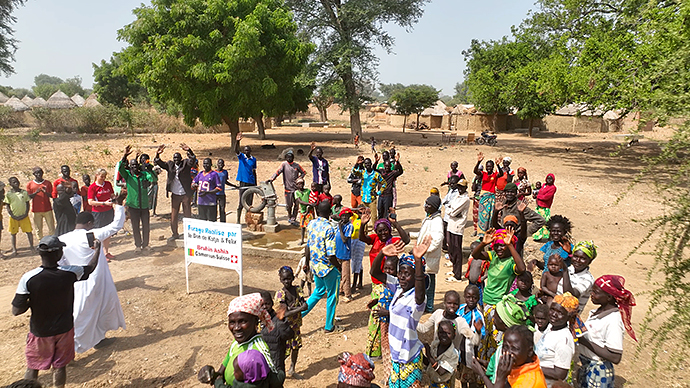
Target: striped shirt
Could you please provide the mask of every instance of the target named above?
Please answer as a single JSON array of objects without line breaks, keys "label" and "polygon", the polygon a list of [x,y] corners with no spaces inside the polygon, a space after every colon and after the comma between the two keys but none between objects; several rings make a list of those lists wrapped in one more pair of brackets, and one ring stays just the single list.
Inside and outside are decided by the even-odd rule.
[{"label": "striped shirt", "polygon": [[390,306],[389,341],[392,361],[400,363],[408,363],[420,354],[423,347],[422,342],[418,339],[417,327],[426,305],[426,296],[422,303],[418,305],[415,299],[415,289],[413,288],[405,292],[400,287],[398,283],[397,278],[387,275],[386,287],[395,294]]},{"label": "striped shirt", "polygon": [[[474,322],[479,321],[477,320],[484,322],[484,318],[482,313],[478,307],[465,313],[466,308],[467,304],[461,304],[456,313],[456,314],[464,318],[468,325],[473,329]],[[485,329],[485,325],[483,325],[481,330],[481,334],[482,338],[486,335]]]}]

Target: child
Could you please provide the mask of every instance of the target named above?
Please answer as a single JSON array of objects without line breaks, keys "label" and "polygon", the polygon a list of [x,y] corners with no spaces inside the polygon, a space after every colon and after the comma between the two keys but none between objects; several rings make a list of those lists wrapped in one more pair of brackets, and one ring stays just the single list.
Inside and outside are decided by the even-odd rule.
[{"label": "child", "polygon": [[295,277],[300,280],[300,287],[304,290],[306,284],[308,290],[308,294],[305,297],[310,295],[312,291],[312,285],[314,282],[313,273],[309,269],[307,265],[307,261],[308,259],[306,255],[302,255],[302,256],[298,265],[298,272]]},{"label": "child", "polygon": [[344,303],[349,303],[352,299],[352,294],[350,282],[351,252],[351,242],[353,231],[353,227],[349,220],[352,213],[349,209],[343,209],[336,217],[338,220],[338,232],[335,237],[336,251],[336,256],[341,266],[341,274],[340,295],[345,296],[340,300]]},{"label": "child", "polygon": [[570,255],[572,253],[571,236],[572,224],[568,218],[560,215],[554,215],[545,225],[549,234],[549,240],[540,249],[543,254],[543,263],[536,261],[534,264],[542,270],[546,264],[549,257],[555,254],[561,256],[569,268],[571,262]]},{"label": "child", "polygon": [[[463,294],[465,303],[459,306],[457,314],[464,319],[469,327],[477,327],[477,322],[481,322],[481,328],[478,333],[483,338],[486,333],[485,331],[483,314],[478,304],[480,297],[480,290],[476,285],[470,284],[465,289]],[[478,388],[481,384],[481,378],[472,370],[471,365],[473,359],[478,352],[477,346],[472,346],[467,340],[464,345],[460,347],[459,351],[460,355],[460,361],[458,365],[458,375],[463,388]]]},{"label": "child", "polygon": [[286,376],[301,379],[301,376],[295,372],[295,368],[298,357],[299,350],[302,346],[301,330],[302,322],[302,312],[307,310],[307,304],[304,298],[302,288],[297,286],[293,285],[294,275],[292,268],[288,266],[282,266],[279,271],[279,277],[284,289],[277,291],[274,298],[276,303],[284,304],[287,308],[285,318],[289,324],[294,334],[287,342],[287,351],[291,356],[291,364]]},{"label": "child", "polygon": [[540,290],[543,303],[550,305],[553,298],[556,294],[558,289],[558,285],[561,281],[563,277],[563,268],[567,271],[563,259],[559,256],[554,254],[549,258],[547,267],[548,271],[544,273],[542,277]]},{"label": "child", "polygon": [[444,321],[452,321],[457,331],[453,344],[456,349],[460,348],[463,336],[473,345],[478,345],[480,337],[477,333],[481,332],[483,325],[483,321],[474,321],[474,330],[472,330],[464,319],[457,314],[460,303],[460,296],[455,290],[448,290],[444,296],[444,309],[438,309],[434,311],[427,321],[418,325],[416,330],[421,334],[428,333],[432,328],[435,330],[434,341],[438,341],[438,324]]},{"label": "child", "polygon": [[315,205],[311,203],[311,192],[304,187],[305,183],[304,179],[298,178],[295,182],[296,186],[296,190],[294,194],[295,201],[299,204],[300,223],[301,231],[301,245],[304,245],[305,231],[308,224],[314,217],[314,211],[313,206]]},{"label": "child", "polygon": [[532,310],[531,322],[533,320],[535,329],[534,334],[534,340],[536,344],[539,341],[543,335],[549,324],[549,306],[545,304],[537,304]]},{"label": "child", "polygon": [[76,213],[78,214],[81,212],[82,204],[83,199],[80,193],[78,182],[71,182],[72,195],[70,198],[70,202],[74,208]]},{"label": "child", "polygon": [[[386,350],[385,342],[387,342],[388,326],[388,311],[394,294],[386,287],[372,287],[372,300],[366,305],[371,311],[368,326],[368,338],[365,353],[374,360],[381,359]],[[386,276],[397,277],[397,256],[392,256],[383,258],[382,250],[377,256],[384,260],[384,265],[383,272]]]},{"label": "child", "polygon": [[57,185],[56,190],[57,196],[53,201],[53,209],[55,214],[56,224],[56,228],[55,235],[59,236],[72,231],[76,225],[76,218],[77,214],[70,200],[73,197],[72,186],[70,182],[64,182]]},{"label": "child", "polygon": [[233,388],[283,388],[283,382],[279,375],[271,370],[264,355],[260,352],[254,349],[250,349],[238,354],[233,361],[234,377]]},{"label": "child", "polygon": [[354,291],[358,289],[361,290],[363,287],[362,283],[363,277],[363,269],[362,264],[363,258],[366,248],[366,244],[359,239],[359,235],[361,227],[361,220],[358,212],[366,208],[364,205],[360,205],[359,209],[352,214],[351,218],[351,222],[353,226],[353,232],[351,240],[351,269],[353,276],[351,290]]},{"label": "child", "polygon": [[[4,203],[5,195],[5,183],[0,181],[0,203]],[[2,213],[0,210],[0,241],[1,239],[1,233],[4,228],[3,225],[3,220]],[[0,258],[5,258],[5,257],[1,250],[0,251]]]},{"label": "child", "polygon": [[27,368],[24,378],[33,380],[37,379],[39,370],[48,370],[53,367],[53,381],[55,387],[64,387],[66,382],[66,367],[74,358],[75,352],[73,311],[74,305],[74,285],[77,281],[86,280],[96,267],[101,250],[99,240],[94,241],[94,254],[86,266],[58,266],[58,261],[63,257],[63,248],[67,245],[54,236],[46,236],[39,242],[38,251],[41,257],[41,267],[25,273],[20,280],[12,305],[12,312],[16,317],[31,308],[30,331],[28,335],[26,349]]},{"label": "child", "polygon": [[485,373],[483,366],[477,361],[473,362],[473,367],[477,373],[481,375],[487,388],[501,387],[505,387],[507,382],[510,387],[519,388],[527,387],[538,388],[546,388],[546,384],[544,376],[539,364],[539,361],[534,352],[533,334],[526,326],[520,325],[516,325],[507,329],[504,336],[504,345],[501,356],[497,366],[495,383],[491,381]]},{"label": "child", "polygon": [[336,194],[333,198],[332,207],[331,206],[332,215],[335,216],[339,215],[342,210],[343,210],[342,199],[343,199],[341,195],[340,194]]},{"label": "child", "polygon": [[538,180],[535,184],[534,188],[532,191],[532,195],[534,199],[536,199],[540,190],[542,187],[542,183],[539,181]]},{"label": "child", "polygon": [[[550,173],[546,176],[544,185],[539,187],[533,195],[536,200],[536,204],[537,206],[535,210],[538,214],[542,216],[547,223],[551,217],[551,209],[555,194],[557,190],[555,184],[555,175]],[[549,230],[545,227],[543,227],[531,236],[536,241],[549,238]]]},{"label": "child", "polygon": [[278,370],[285,372],[285,358],[287,341],[294,337],[294,332],[284,320],[284,316],[287,308],[284,304],[279,304],[277,311],[273,309],[274,302],[269,291],[260,291],[264,307],[270,315],[274,326],[274,330],[270,331],[263,325],[261,332],[262,337],[269,347],[272,361]]},{"label": "child", "polygon": [[[468,279],[470,285],[473,285],[477,287],[479,291],[479,296],[478,303],[483,306],[483,295],[484,283],[487,277],[487,272],[490,262],[482,260],[474,260],[471,255],[468,260],[468,267],[464,278]],[[470,245],[470,251],[472,252],[479,245],[480,241],[473,241]]]},{"label": "child", "polygon": [[371,149],[372,153],[376,154],[375,145],[376,147],[376,141],[374,137],[372,136],[370,139]]},{"label": "child", "polygon": [[[526,271],[521,274],[517,276],[516,281],[517,288],[510,293],[516,296],[516,299],[524,303],[527,309],[527,314],[531,315],[532,310],[535,306],[539,304],[536,298],[532,293],[533,283],[533,278],[531,272]],[[533,323],[528,318],[527,323],[530,327]]]},{"label": "child", "polygon": [[443,321],[438,324],[437,332],[437,336],[431,344],[424,344],[428,361],[427,373],[431,381],[430,388],[449,388],[454,386],[453,381],[455,377],[455,369],[458,364],[459,356],[457,349],[453,344],[456,337],[456,328],[452,321]]},{"label": "child", "polygon": [[28,192],[20,188],[20,183],[17,177],[9,177],[9,184],[11,188],[5,195],[4,202],[7,206],[7,211],[10,216],[9,231],[11,235],[12,251],[13,256],[17,256],[16,237],[20,227],[26,234],[32,251],[34,250],[33,241],[32,229],[30,220],[28,216],[30,198]]},{"label": "child", "polygon": [[453,161],[450,165],[450,170],[447,175],[447,179],[446,182],[442,183],[441,186],[447,185],[450,183],[450,179],[453,175],[457,176],[461,179],[465,179],[463,172],[458,170],[458,163],[457,161]]},{"label": "child", "polygon": [[88,191],[89,187],[91,184],[91,179],[89,175],[87,174],[83,174],[82,178],[84,185],[78,190],[79,194],[82,198],[82,204],[84,211],[88,211],[90,212],[92,211],[92,207],[88,202]]},{"label": "child", "polygon": [[375,377],[374,370],[375,366],[371,359],[363,353],[353,354],[346,352],[342,352],[337,358],[340,365],[338,376],[338,383],[336,388],[344,388],[365,387],[378,388],[379,386],[371,383]]},{"label": "child", "polygon": [[[328,201],[330,206],[332,207],[334,203],[334,198],[330,193],[331,188],[330,184],[327,183],[322,186],[322,192],[318,194],[318,198],[316,202],[319,203],[323,201]],[[310,203],[311,201],[311,192],[310,194]],[[314,190],[312,186],[312,191]],[[342,202],[342,197],[341,200]]]}]

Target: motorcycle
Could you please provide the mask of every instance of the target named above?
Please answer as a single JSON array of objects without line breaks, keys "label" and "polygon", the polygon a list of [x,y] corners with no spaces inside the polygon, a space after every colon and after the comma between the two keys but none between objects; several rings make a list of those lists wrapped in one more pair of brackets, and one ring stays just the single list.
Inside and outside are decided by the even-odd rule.
[{"label": "motorcycle", "polygon": [[497,144],[497,135],[484,131],[482,132],[481,133],[481,137],[478,137],[474,142],[478,145],[482,145],[486,144],[492,146],[498,145]]}]

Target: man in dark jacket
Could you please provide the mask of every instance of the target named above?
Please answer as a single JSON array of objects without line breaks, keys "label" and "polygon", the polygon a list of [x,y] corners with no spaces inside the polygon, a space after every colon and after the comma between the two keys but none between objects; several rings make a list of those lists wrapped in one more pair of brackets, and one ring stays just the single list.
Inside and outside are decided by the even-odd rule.
[{"label": "man in dark jacket", "polygon": [[182,159],[181,153],[174,153],[173,160],[166,162],[161,160],[160,155],[165,150],[165,145],[161,145],[158,149],[154,159],[154,163],[167,171],[166,198],[170,192],[172,194],[171,203],[172,207],[171,216],[171,227],[172,235],[169,240],[179,239],[181,237],[178,232],[178,222],[180,207],[182,205],[184,217],[191,217],[191,206],[193,191],[191,187],[192,180],[191,171],[192,167],[196,164],[196,158],[191,148],[185,144],[181,144],[180,147],[187,152],[187,159]]}]

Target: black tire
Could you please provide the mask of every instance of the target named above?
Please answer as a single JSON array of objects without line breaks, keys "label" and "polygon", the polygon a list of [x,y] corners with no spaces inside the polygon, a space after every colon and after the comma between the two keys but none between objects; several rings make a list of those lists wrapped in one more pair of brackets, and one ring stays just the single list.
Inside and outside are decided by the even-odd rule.
[{"label": "black tire", "polygon": [[479,145],[484,145],[485,143],[485,139],[482,137],[480,137],[476,139],[476,144]]},{"label": "black tire", "polygon": [[[257,213],[261,212],[267,204],[266,198],[263,198],[263,191],[259,187],[253,186],[248,188],[242,195],[241,199],[243,208],[248,212]],[[247,203],[247,201],[250,197],[255,195],[255,194],[262,198],[261,202],[257,205],[250,207]]]},{"label": "black tire", "polygon": [[492,146],[496,146],[497,144],[497,139],[489,139],[488,141],[488,145]]}]

